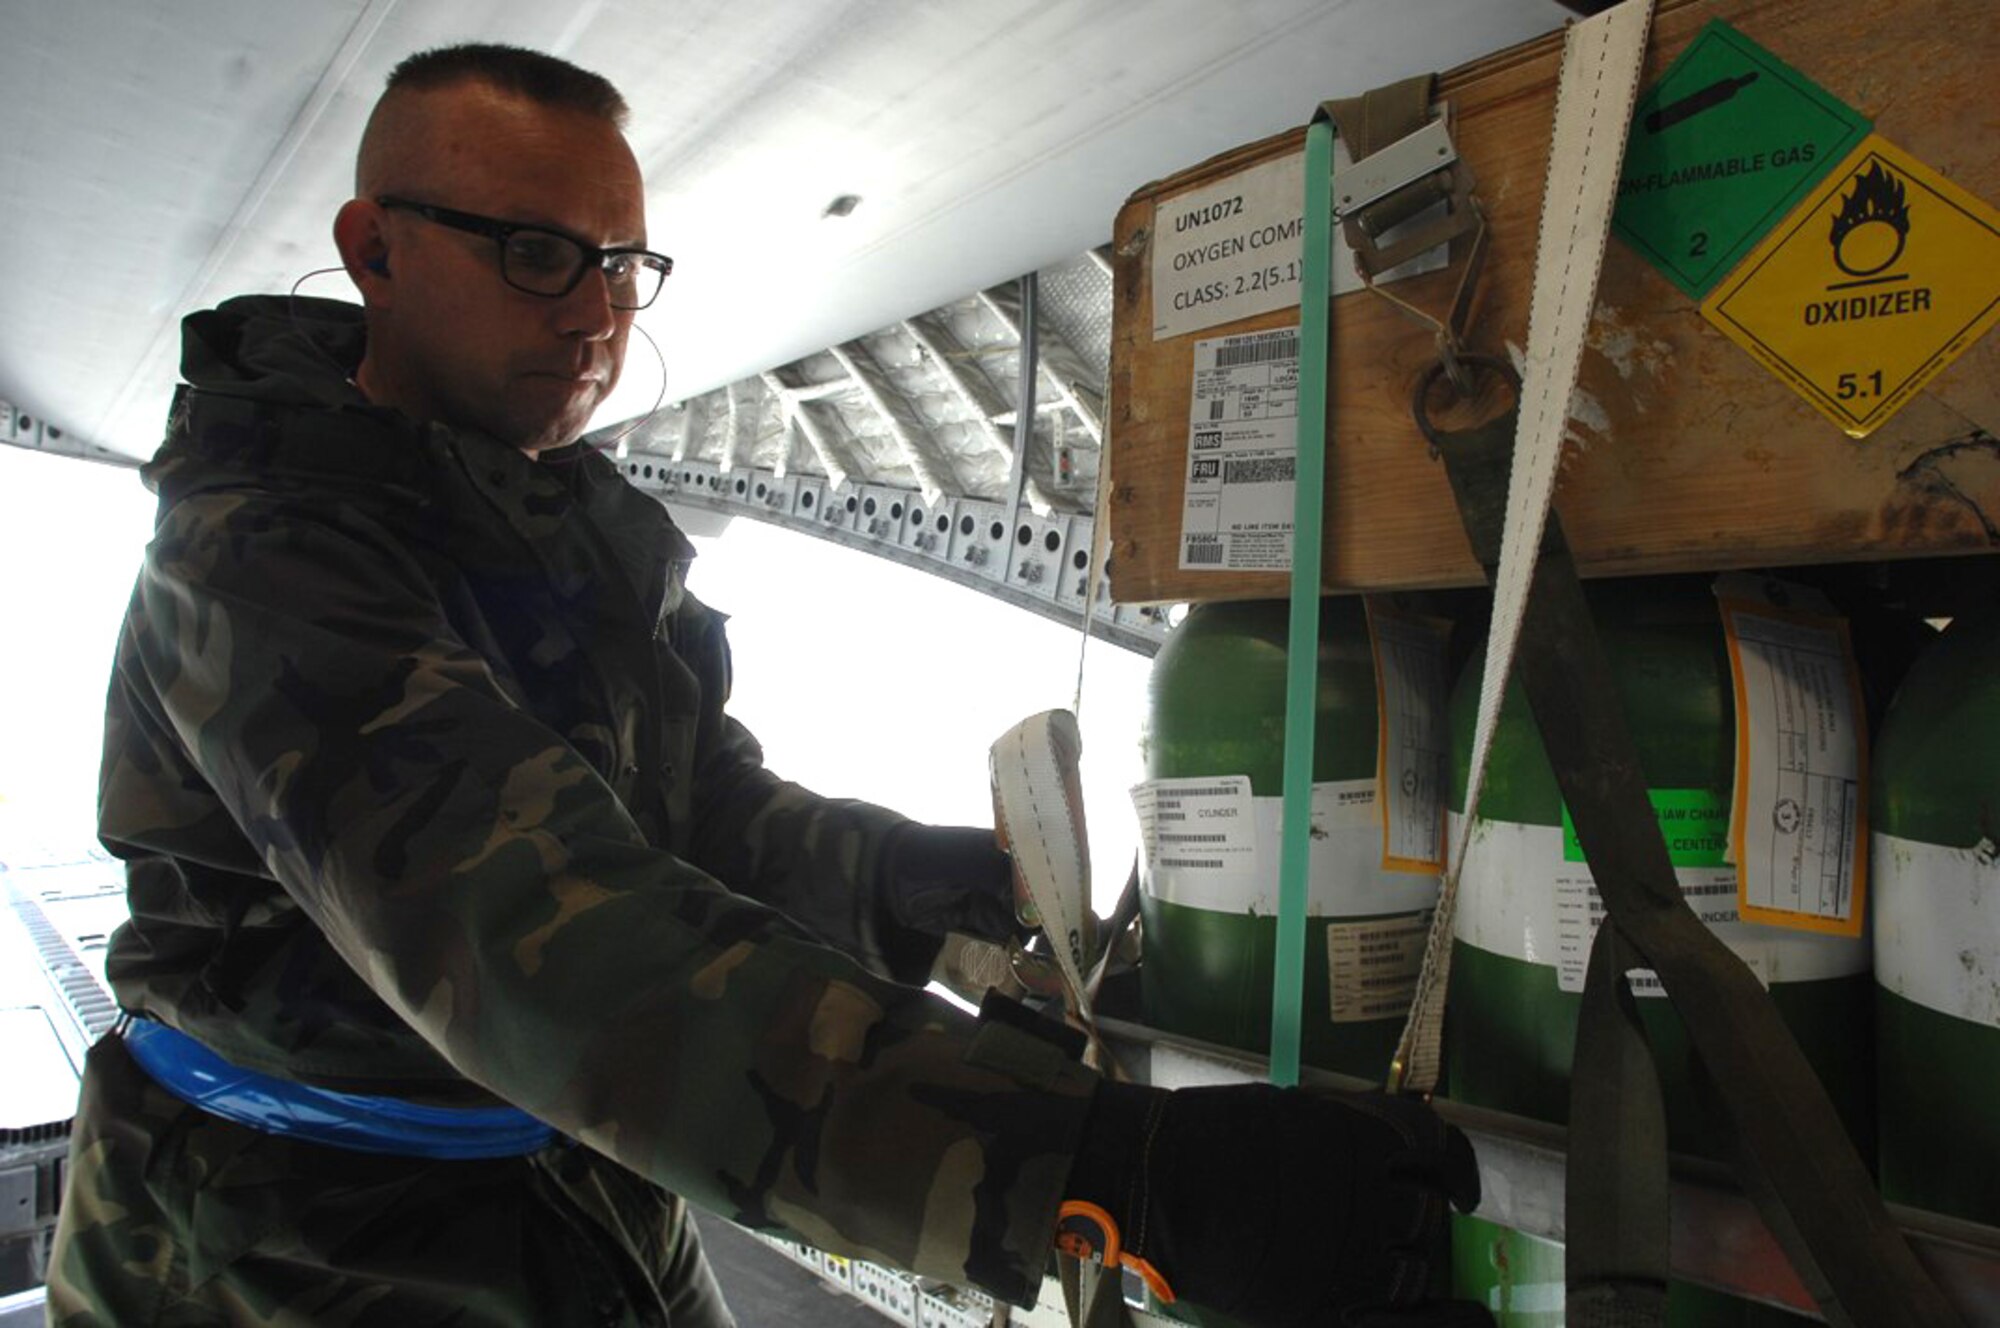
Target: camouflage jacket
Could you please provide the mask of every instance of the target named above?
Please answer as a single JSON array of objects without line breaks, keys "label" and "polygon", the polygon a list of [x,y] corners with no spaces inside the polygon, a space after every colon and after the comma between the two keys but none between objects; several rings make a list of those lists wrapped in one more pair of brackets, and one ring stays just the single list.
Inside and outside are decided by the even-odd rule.
[{"label": "camouflage jacket", "polygon": [[721,618],[681,588],[692,549],[657,504],[580,446],[535,461],[495,441],[367,405],[346,379],[363,346],[359,310],[326,301],[244,298],[190,318],[168,440],[147,470],[161,509],[123,630],[110,692],[99,816],[104,842],[128,862],[132,921],[115,935],[107,967],[121,1005],[181,1027],[238,1064],[327,1086],[452,1104],[506,1099],[690,1200],[754,1226],[783,1226],[817,1245],[1024,1299],[1034,1294],[1094,1076],[1035,1039],[879,977],[894,951],[870,891],[899,818],[875,806],[820,797],[767,772],[753,737],[724,713],[729,668]]}]

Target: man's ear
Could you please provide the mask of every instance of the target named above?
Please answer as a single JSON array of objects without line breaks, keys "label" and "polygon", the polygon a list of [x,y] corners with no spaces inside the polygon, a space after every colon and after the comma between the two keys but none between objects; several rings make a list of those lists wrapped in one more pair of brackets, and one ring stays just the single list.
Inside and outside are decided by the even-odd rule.
[{"label": "man's ear", "polygon": [[354,198],[342,206],[334,219],[333,236],[344,267],[369,307],[386,307],[394,297],[384,210],[370,199]]}]

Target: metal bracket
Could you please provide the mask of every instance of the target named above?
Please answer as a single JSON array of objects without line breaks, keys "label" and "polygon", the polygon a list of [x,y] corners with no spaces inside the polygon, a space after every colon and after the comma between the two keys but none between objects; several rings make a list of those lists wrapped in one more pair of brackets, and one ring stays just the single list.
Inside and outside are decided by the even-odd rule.
[{"label": "metal bracket", "polygon": [[[1334,121],[1352,147],[1366,151],[1360,159],[1337,174],[1334,212],[1364,284],[1433,332],[1447,379],[1463,394],[1471,393],[1471,375],[1463,365],[1463,333],[1486,253],[1487,227],[1474,191],[1474,173],[1460,158],[1450,136],[1451,103],[1431,100],[1432,81],[1426,77],[1389,85],[1358,98],[1324,104],[1322,114]],[[1376,277],[1434,249],[1449,245],[1460,275],[1450,303],[1441,318],[1377,284]],[[1375,151],[1367,151],[1374,136],[1411,123],[1417,127]],[[1444,213],[1426,218],[1427,211],[1441,204]]]},{"label": "metal bracket", "polygon": [[1441,114],[1416,131],[1371,154],[1338,173],[1334,217],[1339,222],[1432,173],[1457,163],[1458,157],[1445,115]]}]

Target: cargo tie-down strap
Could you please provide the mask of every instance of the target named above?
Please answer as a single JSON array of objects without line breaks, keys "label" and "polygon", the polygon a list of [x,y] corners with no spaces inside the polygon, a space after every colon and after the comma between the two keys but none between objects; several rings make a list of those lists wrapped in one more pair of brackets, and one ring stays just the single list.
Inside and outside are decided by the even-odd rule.
[{"label": "cargo tie-down strap", "polygon": [[[1610,204],[1650,13],[1650,0],[1632,0],[1569,30],[1545,199],[1524,384],[1516,414],[1467,431],[1440,432],[1429,425],[1425,378],[1415,403],[1419,424],[1443,459],[1473,552],[1496,586],[1495,610],[1465,822],[1451,856],[1446,904],[1465,855],[1483,754],[1512,661],[1608,916],[1593,945],[1574,1053],[1567,1188],[1568,1322],[1575,1328],[1658,1324],[1664,1315],[1669,1225],[1666,1128],[1657,1075],[1625,976],[1634,966],[1654,969],[1683,1022],[1712,1086],[1745,1186],[1801,1279],[1831,1323],[1871,1328],[1911,1328],[1962,1322],[1897,1231],[1831,1103],[1757,978],[1695,915],[1680,890],[1646,792],[1646,782],[1560,526],[1549,512],[1567,407],[1591,310]],[[1435,1083],[1437,1043],[1442,981],[1414,1013],[1397,1062],[1402,1085],[1427,1090]],[[1449,923],[1443,902],[1431,957],[1449,953]]]},{"label": "cargo tie-down strap", "polygon": [[996,834],[1013,861],[1018,912],[1029,925],[1040,927],[1053,948],[1066,1019],[1089,1040],[1086,1063],[1108,1069],[1091,1008],[1105,966],[1093,962],[1095,934],[1090,905],[1090,866],[1079,770],[1082,740],[1072,712],[1053,709],[1023,719],[994,742],[988,755],[994,801]]},{"label": "cargo tie-down strap", "polygon": [[[1571,395],[1576,383],[1609,229],[1625,133],[1632,111],[1651,18],[1651,0],[1632,0],[1567,29],[1550,146],[1531,305],[1525,381],[1519,385],[1518,430],[1509,474],[1504,471],[1495,501],[1503,505],[1490,640],[1487,647],[1463,819],[1447,857],[1446,875],[1412,1011],[1396,1054],[1392,1086],[1416,1092],[1432,1092],[1439,1080],[1441,1036],[1456,899],[1509,673],[1514,660],[1538,543],[1549,515]],[[1419,426],[1430,435],[1427,402],[1441,372],[1437,369],[1419,378],[1412,406]],[[1449,389],[1470,400],[1476,385],[1443,358],[1439,367]],[[1471,367],[1512,380],[1512,368],[1503,361],[1479,356]]]},{"label": "cargo tie-down strap", "polygon": [[[1090,866],[1079,770],[1081,741],[1074,713],[1054,709],[1025,718],[992,744],[989,759],[997,832],[1014,863],[1019,911],[1030,925],[1038,926],[1053,947],[1066,1020],[1087,1037],[1086,1062],[1111,1075],[1118,1072],[1096,1033],[1093,1005],[1111,956],[1114,934],[1097,947],[1090,901]],[[1059,1256],[1059,1276],[1071,1322],[1078,1328],[1111,1328],[1160,1322],[1125,1305],[1115,1240],[1092,1242],[1095,1258],[1080,1258],[1066,1251]]]}]

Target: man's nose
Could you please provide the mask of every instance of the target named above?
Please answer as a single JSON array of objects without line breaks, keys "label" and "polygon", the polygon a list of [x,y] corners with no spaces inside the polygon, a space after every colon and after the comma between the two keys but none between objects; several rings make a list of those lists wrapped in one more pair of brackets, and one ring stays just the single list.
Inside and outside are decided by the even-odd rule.
[{"label": "man's nose", "polygon": [[601,264],[592,264],[587,268],[579,282],[559,303],[560,332],[566,336],[579,336],[587,340],[607,340],[616,329],[619,313],[613,309],[607,276]]}]

